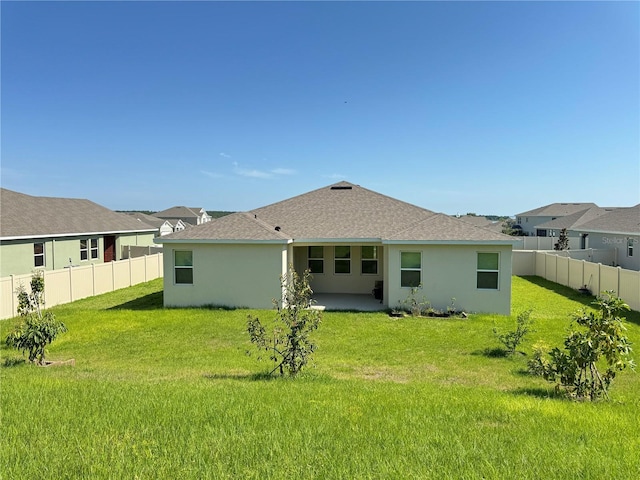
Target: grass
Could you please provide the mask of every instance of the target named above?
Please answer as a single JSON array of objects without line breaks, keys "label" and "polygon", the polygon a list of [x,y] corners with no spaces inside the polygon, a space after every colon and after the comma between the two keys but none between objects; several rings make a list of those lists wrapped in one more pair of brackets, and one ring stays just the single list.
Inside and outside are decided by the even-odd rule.
[{"label": "grass", "polygon": [[[638,419],[640,415],[640,377],[632,372],[622,372],[613,383],[610,402],[576,403],[555,395],[552,386],[525,373],[527,356],[499,357],[491,355],[500,345],[491,332],[494,322],[503,331],[513,326],[516,313],[531,308],[535,331],[522,348],[527,353],[540,338],[550,345],[559,345],[570,323],[569,315],[592,300],[538,277],[513,278],[513,318],[494,315],[472,315],[467,319],[393,319],[382,313],[325,313],[317,336],[316,366],[296,380],[264,377],[270,366],[245,353],[252,348],[244,329],[249,312],[266,319],[274,315],[268,311],[197,309],[162,309],[161,280],[58,307],[54,311],[70,330],[50,347],[49,359],[76,359],[75,367],[41,368],[14,361],[19,354],[2,346],[0,353],[7,365],[0,367],[0,478],[24,479],[103,478],[333,478],[338,479],[497,478],[640,478]],[[628,313],[628,335],[637,346],[640,337],[640,313]],[[4,338],[14,321],[1,321],[0,336]]]}]

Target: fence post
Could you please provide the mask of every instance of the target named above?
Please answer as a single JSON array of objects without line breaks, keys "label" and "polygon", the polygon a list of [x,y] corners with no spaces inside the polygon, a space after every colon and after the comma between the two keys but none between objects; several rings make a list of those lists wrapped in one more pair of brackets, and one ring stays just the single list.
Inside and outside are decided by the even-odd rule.
[{"label": "fence post", "polygon": [[15,285],[15,278],[13,274],[10,275],[11,281],[10,280],[11,286],[11,296],[12,316],[16,316],[17,314],[16,302]]},{"label": "fence post", "polygon": [[617,269],[617,274],[618,272],[617,279],[617,289],[616,294],[619,298],[620,297],[621,279],[621,270],[622,270],[620,266],[618,266]]},{"label": "fence post", "polygon": [[93,263],[91,264],[92,270],[92,295],[95,296],[96,294],[96,283],[95,264]]},{"label": "fence post", "polygon": [[132,268],[131,257],[129,257],[128,260],[129,278],[129,286],[131,286],[133,285],[132,274]]},{"label": "fence post", "polygon": [[115,262],[113,261],[111,262],[112,272],[112,290],[110,291],[115,291]]},{"label": "fence post", "polygon": [[73,300],[73,284],[72,271],[73,269],[70,265],[69,268],[69,284],[70,302],[74,301]]}]

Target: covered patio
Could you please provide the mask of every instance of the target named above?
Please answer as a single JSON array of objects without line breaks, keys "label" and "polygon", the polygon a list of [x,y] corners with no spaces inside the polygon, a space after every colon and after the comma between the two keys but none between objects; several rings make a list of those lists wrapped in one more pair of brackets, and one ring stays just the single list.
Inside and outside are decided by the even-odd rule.
[{"label": "covered patio", "polygon": [[327,311],[360,311],[364,312],[379,311],[383,311],[387,309],[386,305],[382,303],[371,294],[353,294],[331,293],[317,293],[312,296],[314,303],[312,308]]}]

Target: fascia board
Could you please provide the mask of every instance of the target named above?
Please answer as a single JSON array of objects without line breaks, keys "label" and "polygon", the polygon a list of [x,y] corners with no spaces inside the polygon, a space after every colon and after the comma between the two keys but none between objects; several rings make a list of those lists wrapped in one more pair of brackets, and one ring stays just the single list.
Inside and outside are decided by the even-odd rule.
[{"label": "fascia board", "polygon": [[355,244],[366,243],[379,244],[383,241],[379,238],[299,238],[293,240],[294,245],[300,245],[307,244],[311,245],[326,244]]},{"label": "fascia board", "polygon": [[109,231],[86,232],[55,234],[45,234],[21,236],[14,236],[0,237],[0,241],[19,240],[39,239],[50,238],[78,237],[81,236],[105,235],[116,234],[124,234],[147,233],[154,233],[158,231],[158,228],[151,228],[153,229],[135,230]]},{"label": "fascia board", "polygon": [[582,232],[591,233],[605,234],[614,235],[639,236],[640,236],[640,232],[631,232],[615,231],[605,230],[587,229],[583,229],[578,227],[570,230],[569,231],[580,233]]},{"label": "fascia board", "polygon": [[245,244],[250,244],[254,245],[259,244],[289,244],[293,242],[292,240],[245,240],[223,239],[165,239],[161,237],[156,237],[153,243],[160,244],[234,244],[238,245]]},{"label": "fascia board", "polygon": [[383,240],[381,244],[396,245],[515,245],[519,240],[496,240],[492,241],[486,240],[482,241],[462,240]]}]

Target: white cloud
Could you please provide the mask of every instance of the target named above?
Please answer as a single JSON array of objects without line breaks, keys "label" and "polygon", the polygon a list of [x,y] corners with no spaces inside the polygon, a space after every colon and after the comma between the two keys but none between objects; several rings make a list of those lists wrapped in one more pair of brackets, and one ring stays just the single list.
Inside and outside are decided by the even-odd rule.
[{"label": "white cloud", "polygon": [[219,153],[219,156],[226,158],[231,158],[231,155],[227,154],[223,152]]},{"label": "white cloud", "polygon": [[268,179],[274,176],[272,173],[262,171],[254,169],[246,169],[238,167],[237,163],[234,162],[234,172],[238,175],[251,178],[257,178]]},{"label": "white cloud", "polygon": [[225,175],[213,172],[205,171],[206,170],[201,170],[201,173],[205,175],[215,179],[224,178],[225,176]]},{"label": "white cloud", "polygon": [[270,172],[276,175],[293,175],[297,172],[296,171],[292,169],[282,168],[278,168],[271,170],[272,171]]},{"label": "white cloud", "polygon": [[321,175],[325,178],[338,180],[336,179],[342,179],[346,178],[346,176],[341,174],[331,174],[327,175]]}]

